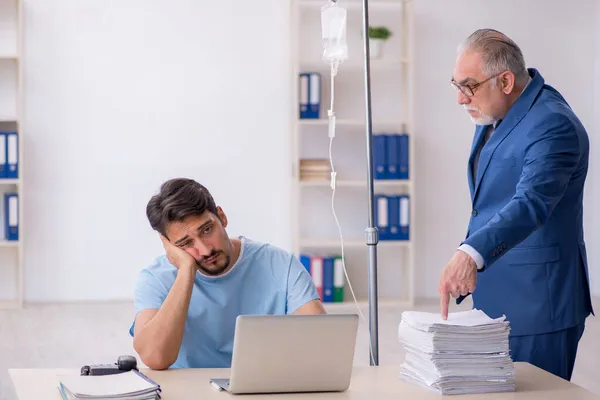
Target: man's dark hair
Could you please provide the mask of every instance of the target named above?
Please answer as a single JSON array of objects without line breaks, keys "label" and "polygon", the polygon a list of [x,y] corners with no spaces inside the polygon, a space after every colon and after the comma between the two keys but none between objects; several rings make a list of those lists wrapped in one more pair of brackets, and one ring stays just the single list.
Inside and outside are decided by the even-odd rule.
[{"label": "man's dark hair", "polygon": [[146,214],[152,228],[166,237],[166,228],[169,223],[173,222],[180,221],[189,216],[202,214],[206,211],[210,211],[217,216],[217,208],[212,196],[206,187],[191,179],[182,178],[178,178],[164,182],[161,187],[159,193],[153,196],[148,203],[146,209]]}]

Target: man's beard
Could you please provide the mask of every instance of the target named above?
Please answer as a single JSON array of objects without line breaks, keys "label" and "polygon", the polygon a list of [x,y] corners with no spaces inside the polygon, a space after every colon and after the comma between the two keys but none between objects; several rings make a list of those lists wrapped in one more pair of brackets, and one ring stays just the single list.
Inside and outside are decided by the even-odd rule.
[{"label": "man's beard", "polygon": [[[197,265],[199,270],[207,275],[212,276],[216,276],[221,274],[229,267],[230,261],[230,256],[228,255],[222,250],[218,251],[214,250],[209,256],[204,257],[200,260],[196,260]],[[207,265],[205,263],[206,260],[211,258],[214,256],[219,256],[215,262]],[[222,258],[222,260],[219,259]]]},{"label": "man's beard", "polygon": [[495,123],[496,119],[488,115],[483,114],[478,108],[470,107],[469,106],[465,104],[463,108],[467,111],[471,110],[476,111],[479,113],[479,117],[475,118],[469,114],[469,116],[471,120],[474,124],[481,125],[490,125]]}]

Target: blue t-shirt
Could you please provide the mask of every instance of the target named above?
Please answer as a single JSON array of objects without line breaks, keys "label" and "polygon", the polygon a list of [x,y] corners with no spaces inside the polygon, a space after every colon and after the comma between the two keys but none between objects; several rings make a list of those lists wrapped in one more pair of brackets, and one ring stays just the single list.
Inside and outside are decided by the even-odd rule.
[{"label": "blue t-shirt", "polygon": [[[216,277],[209,277],[197,271],[192,292],[181,348],[176,361],[170,368],[230,368],[231,364],[234,333],[236,317],[242,314],[290,314],[311,300],[319,299],[318,293],[310,275],[306,269],[294,255],[271,245],[258,243],[240,236],[242,245],[238,260],[226,274]],[[178,271],[168,260],[166,255],[162,255],[140,273],[136,286],[134,296],[135,313],[148,308],[158,309],[166,298],[175,280]],[[133,323],[129,332],[133,337],[134,327]]]}]

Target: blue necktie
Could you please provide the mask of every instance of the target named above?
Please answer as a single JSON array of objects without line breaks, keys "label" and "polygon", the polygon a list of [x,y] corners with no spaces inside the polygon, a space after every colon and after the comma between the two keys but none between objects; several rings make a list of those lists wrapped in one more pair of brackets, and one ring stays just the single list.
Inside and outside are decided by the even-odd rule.
[{"label": "blue necktie", "polygon": [[483,148],[493,133],[495,129],[494,125],[490,125],[486,128],[486,132],[483,140],[476,154],[473,166],[473,180],[476,181],[477,175],[477,171],[480,154]]}]

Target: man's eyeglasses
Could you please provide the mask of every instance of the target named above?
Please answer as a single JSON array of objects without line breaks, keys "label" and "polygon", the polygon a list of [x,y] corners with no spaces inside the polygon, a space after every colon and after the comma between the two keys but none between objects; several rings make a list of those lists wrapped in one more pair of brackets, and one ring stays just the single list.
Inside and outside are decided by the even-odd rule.
[{"label": "man's eyeglasses", "polygon": [[454,80],[454,77],[450,81],[451,85],[457,90],[461,91],[465,96],[470,97],[474,96],[475,91],[478,87],[482,85],[488,81],[501,75],[504,71],[488,78],[483,81],[473,84],[460,84]]}]

